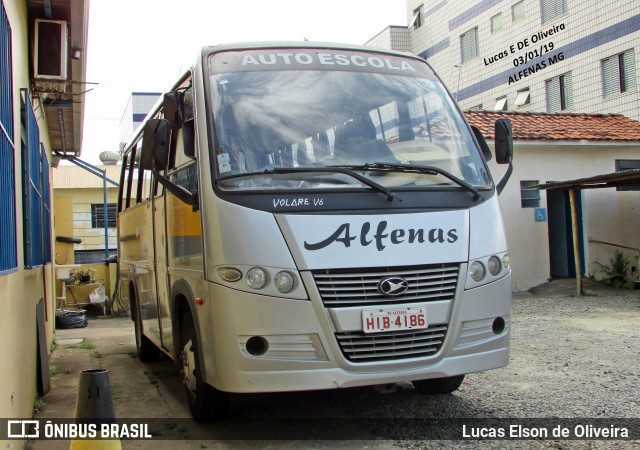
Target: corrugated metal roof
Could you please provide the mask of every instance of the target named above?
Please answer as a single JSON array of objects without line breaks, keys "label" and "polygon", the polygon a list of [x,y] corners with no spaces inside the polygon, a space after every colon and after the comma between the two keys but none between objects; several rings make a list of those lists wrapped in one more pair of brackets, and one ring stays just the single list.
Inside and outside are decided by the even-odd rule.
[{"label": "corrugated metal roof", "polygon": [[600,188],[621,187],[640,186],[640,169],[634,169],[589,177],[578,179],[542,184],[535,186],[541,189],[554,189],[558,188],[575,189],[593,189]]},{"label": "corrugated metal roof", "polygon": [[[101,178],[82,168],[77,166],[61,166],[53,170],[53,189],[60,189],[89,188],[103,188],[103,182]],[[100,169],[106,169],[106,177],[119,184],[121,165],[111,165],[109,166],[95,166]],[[108,182],[107,182],[107,188],[117,188]]]}]

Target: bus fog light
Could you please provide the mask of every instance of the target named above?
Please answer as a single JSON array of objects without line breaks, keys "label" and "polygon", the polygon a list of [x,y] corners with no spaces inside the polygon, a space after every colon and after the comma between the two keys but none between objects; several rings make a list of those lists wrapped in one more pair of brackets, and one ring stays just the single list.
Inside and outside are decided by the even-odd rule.
[{"label": "bus fog light", "polygon": [[268,341],[264,337],[258,336],[253,336],[247,340],[246,345],[246,349],[249,354],[253,356],[260,356],[264,354],[268,349]]},{"label": "bus fog light", "polygon": [[288,272],[283,271],[276,274],[273,281],[275,287],[277,291],[284,294],[289,292],[293,289],[294,285],[294,279],[293,275]]},{"label": "bus fog light", "polygon": [[480,282],[485,276],[485,269],[484,265],[480,262],[476,261],[471,264],[471,265],[469,269],[469,274],[472,279],[477,282]]},{"label": "bus fog light", "polygon": [[502,333],[505,329],[506,325],[505,320],[501,317],[499,317],[494,320],[492,327],[493,333],[497,335]]},{"label": "bus fog light", "polygon": [[267,276],[266,272],[262,269],[258,267],[254,267],[247,272],[246,277],[246,282],[248,286],[254,289],[260,289],[265,286],[267,280]]},{"label": "bus fog light", "polygon": [[495,276],[499,274],[502,268],[502,265],[499,258],[496,256],[491,256],[488,260],[487,264],[489,273],[493,276]]},{"label": "bus fog light", "polygon": [[230,267],[224,267],[217,270],[219,277],[223,280],[227,282],[236,282],[242,278],[242,273],[240,270]]}]

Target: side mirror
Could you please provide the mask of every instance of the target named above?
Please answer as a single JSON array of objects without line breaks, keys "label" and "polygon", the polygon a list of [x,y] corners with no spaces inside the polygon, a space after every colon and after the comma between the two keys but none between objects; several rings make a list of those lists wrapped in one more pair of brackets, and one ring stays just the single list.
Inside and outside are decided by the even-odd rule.
[{"label": "side mirror", "polygon": [[508,119],[498,119],[495,124],[495,142],[496,162],[499,164],[509,164],[512,162],[513,154],[513,142],[511,121]]},{"label": "side mirror", "polygon": [[475,137],[479,144],[482,151],[484,157],[486,161],[490,161],[492,158],[492,154],[488,145],[484,137],[479,129],[475,126],[471,126],[473,132]]},{"label": "side mirror", "polygon": [[175,91],[164,94],[163,105],[164,117],[168,122],[171,129],[177,129],[181,128],[184,120],[184,93],[180,91]]},{"label": "side mirror", "polygon": [[144,170],[153,170],[160,171],[167,168],[170,144],[170,130],[169,121],[165,119],[149,119],[144,126],[141,162],[141,165]]}]

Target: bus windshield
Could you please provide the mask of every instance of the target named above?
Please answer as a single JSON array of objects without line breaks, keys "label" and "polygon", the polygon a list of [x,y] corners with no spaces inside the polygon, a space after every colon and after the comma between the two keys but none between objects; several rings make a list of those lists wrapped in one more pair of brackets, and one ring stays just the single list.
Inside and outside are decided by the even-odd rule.
[{"label": "bus windshield", "polygon": [[[319,57],[321,64],[295,65],[296,60],[306,62],[312,59],[294,58],[292,53],[280,53],[281,58],[257,55],[249,59],[244,52],[235,52],[234,56],[250,63],[233,70],[227,64],[228,52],[214,55],[210,59],[211,106],[216,138],[215,155],[218,185],[224,190],[285,189],[360,188],[366,185],[361,179],[330,168],[350,169],[384,187],[400,189],[460,186],[453,179],[478,188],[488,188],[492,184],[487,169],[460,114],[442,85],[425,64],[410,58],[360,56],[352,54],[311,54],[308,58]],[[412,166],[431,167],[438,171],[412,170]],[[405,58],[413,66],[403,66]],[[401,66],[415,69],[400,71]]]}]

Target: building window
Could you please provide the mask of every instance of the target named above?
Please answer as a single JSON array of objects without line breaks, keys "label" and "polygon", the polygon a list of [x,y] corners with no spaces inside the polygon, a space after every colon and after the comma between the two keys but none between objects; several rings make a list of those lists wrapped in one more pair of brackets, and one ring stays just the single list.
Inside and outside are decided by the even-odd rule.
[{"label": "building window", "polygon": [[491,29],[492,33],[499,30],[503,28],[503,20],[502,13],[498,13],[491,18]]},{"label": "building window", "polygon": [[474,111],[479,111],[483,110],[483,105],[481,104],[474,106],[470,108],[469,109],[469,110]]},{"label": "building window", "polygon": [[521,208],[535,208],[539,207],[540,203],[540,189],[535,186],[540,184],[539,180],[524,180],[520,181],[521,201]]},{"label": "building window", "polygon": [[423,5],[420,5],[419,7],[413,10],[413,17],[411,22],[411,26],[412,26],[414,30],[420,28],[422,25]]},{"label": "building window", "polygon": [[39,139],[39,129],[27,89],[21,89],[22,125],[24,132],[22,136],[22,153],[23,177],[22,181],[23,193],[23,230],[24,260],[25,268],[31,268],[51,262],[50,219],[49,168],[44,148]]},{"label": "building window", "polygon": [[12,53],[11,30],[3,2],[0,2],[0,225],[0,274],[16,270],[17,266],[15,184],[15,161],[13,107],[13,94]]},{"label": "building window", "polygon": [[[104,214],[104,204],[91,204],[91,218],[92,228],[104,228],[105,215]],[[108,223],[108,228],[115,228],[117,222],[116,218],[117,210],[117,203],[107,203]]]},{"label": "building window", "polygon": [[541,0],[541,6],[542,24],[546,23],[562,15],[567,12],[568,8],[567,4],[568,0]]},{"label": "building window", "polygon": [[[105,252],[103,248],[98,250],[78,250],[74,251],[74,264],[86,264],[105,263]],[[109,249],[109,257],[117,255],[117,250],[113,249]]]},{"label": "building window", "polygon": [[496,100],[496,104],[494,108],[494,111],[506,111],[508,108],[507,102],[507,98],[508,97],[504,96],[497,99]]},{"label": "building window", "polygon": [[631,49],[603,60],[602,61],[603,87],[604,97],[616,94],[635,90],[636,86],[634,49]]},{"label": "building window", "polygon": [[475,27],[460,36],[461,48],[461,62],[463,63],[478,56],[479,55],[478,34],[478,29],[479,28]]},{"label": "building window", "polygon": [[515,102],[514,101],[515,106],[520,106],[530,104],[530,90],[531,89],[528,88],[517,91],[517,96]]},{"label": "building window", "polygon": [[[621,172],[627,170],[640,170],[640,160],[634,160],[622,159],[620,160],[615,160],[615,168],[616,172]],[[616,190],[619,191],[640,191],[640,186],[626,186],[622,187],[617,187]]]},{"label": "building window", "polygon": [[572,108],[573,106],[572,88],[571,73],[568,73],[555,77],[546,81],[547,109],[547,113],[554,113]]},{"label": "building window", "polygon": [[524,0],[523,0],[511,6],[512,16],[513,23],[525,17],[524,2]]}]

